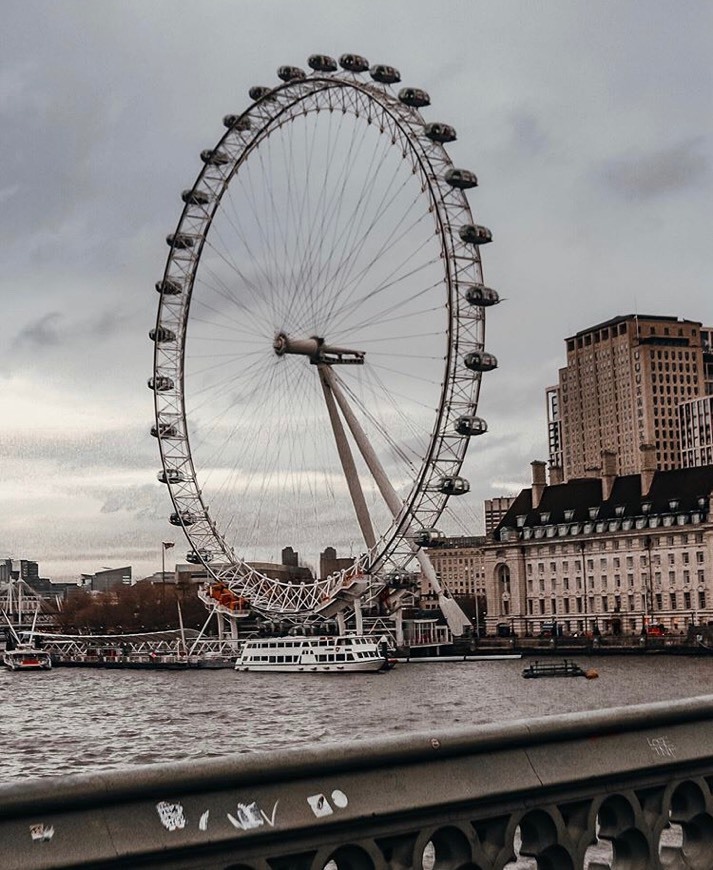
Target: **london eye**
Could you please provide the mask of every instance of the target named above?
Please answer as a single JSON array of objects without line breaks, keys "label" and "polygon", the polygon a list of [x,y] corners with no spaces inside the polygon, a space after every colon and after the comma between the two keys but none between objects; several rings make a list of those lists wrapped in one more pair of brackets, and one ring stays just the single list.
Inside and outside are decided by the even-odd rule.
[{"label": "london eye", "polygon": [[[404,578],[419,572],[430,584],[456,633],[462,615],[436,576],[424,549],[440,538],[439,521],[449,499],[469,492],[461,468],[470,440],[488,429],[477,413],[481,376],[498,364],[485,347],[485,312],[499,297],[484,282],[479,248],[492,240],[490,231],[473,220],[466,192],[478,184],[473,171],[453,165],[444,146],[457,138],[453,126],[426,118],[430,96],[421,88],[402,86],[398,70],[348,53],[336,60],[320,54],[309,57],[309,70],[280,66],[277,84],[250,88],[248,107],[225,116],[219,141],[200,153],[202,165],[193,185],[182,192],[183,205],[160,281],[156,322],[152,330],[154,425],[162,466],[158,474],[174,505],[169,522],[183,530],[189,543],[188,561],[205,565],[210,580],[270,617],[331,617],[380,598],[397,605]],[[279,579],[268,567],[287,544],[309,561],[327,544],[351,555],[348,566],[325,576]]]}]

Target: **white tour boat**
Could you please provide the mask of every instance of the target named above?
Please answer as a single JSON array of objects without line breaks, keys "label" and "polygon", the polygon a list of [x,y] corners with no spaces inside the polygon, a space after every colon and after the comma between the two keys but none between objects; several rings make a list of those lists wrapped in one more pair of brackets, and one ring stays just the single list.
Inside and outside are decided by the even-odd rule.
[{"label": "white tour boat", "polygon": [[27,670],[49,670],[52,666],[51,656],[48,652],[38,649],[31,644],[22,643],[18,643],[14,649],[6,649],[3,655],[3,663],[9,669],[14,671]]},{"label": "white tour boat", "polygon": [[235,664],[235,669],[241,671],[253,671],[323,673],[374,672],[389,669],[392,664],[387,655],[387,642],[385,637],[380,638],[354,635],[335,636],[294,636],[246,639]]}]

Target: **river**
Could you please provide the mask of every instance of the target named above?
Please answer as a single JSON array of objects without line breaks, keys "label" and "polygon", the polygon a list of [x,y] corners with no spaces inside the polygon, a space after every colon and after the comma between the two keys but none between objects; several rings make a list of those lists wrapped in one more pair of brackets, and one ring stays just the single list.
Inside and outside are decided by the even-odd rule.
[{"label": "river", "polygon": [[238,673],[232,670],[148,671],[56,668],[48,672],[12,672],[0,668],[0,783],[23,778],[123,768],[127,766],[272,749],[308,743],[360,740],[426,730],[438,731],[475,724],[713,694],[713,659],[668,656],[580,658],[576,662],[599,671],[599,679],[522,679],[522,667],[532,659],[484,662],[402,664],[385,674],[318,675]]}]

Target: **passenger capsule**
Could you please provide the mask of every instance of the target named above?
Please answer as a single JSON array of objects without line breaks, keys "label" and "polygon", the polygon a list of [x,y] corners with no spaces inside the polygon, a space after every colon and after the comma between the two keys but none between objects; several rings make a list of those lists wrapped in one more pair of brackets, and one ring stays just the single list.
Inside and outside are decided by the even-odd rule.
[{"label": "passenger capsule", "polygon": [[451,125],[435,122],[424,125],[424,135],[429,139],[436,142],[443,143],[451,142],[456,140],[456,131]]},{"label": "passenger capsule", "polygon": [[378,64],[371,67],[369,71],[371,78],[375,81],[385,84],[393,84],[401,81],[401,77],[399,72],[396,68],[386,65]]},{"label": "passenger capsule", "polygon": [[194,189],[189,189],[182,191],[181,198],[183,202],[189,205],[207,205],[211,200],[211,195],[205,191]]},{"label": "passenger capsule", "polygon": [[478,225],[468,224],[460,227],[459,232],[459,236],[463,242],[474,245],[483,245],[492,242],[492,233],[487,227]]},{"label": "passenger capsule", "polygon": [[169,246],[178,249],[188,249],[193,247],[195,242],[193,237],[184,233],[177,233],[170,234],[166,237],[166,241]]},{"label": "passenger capsule", "polygon": [[311,69],[318,72],[333,72],[337,70],[337,62],[329,56],[316,54],[310,56],[308,59],[308,64]]},{"label": "passenger capsule", "polygon": [[461,190],[476,187],[478,183],[477,178],[471,171],[462,169],[449,169],[444,176],[446,182],[453,187]]},{"label": "passenger capsule", "polygon": [[470,437],[480,435],[486,433],[488,429],[486,421],[481,418],[471,415],[464,415],[457,419],[454,427],[456,432],[461,435]]},{"label": "passenger capsule", "polygon": [[194,514],[189,511],[186,510],[172,513],[169,518],[169,523],[175,526],[188,526],[192,525],[196,522],[197,518]]},{"label": "passenger capsule", "polygon": [[188,249],[193,247],[195,243],[195,238],[192,236],[185,233],[178,232],[176,233],[170,234],[165,238],[168,245],[177,249]]},{"label": "passenger capsule", "polygon": [[160,422],[162,423],[152,425],[150,432],[151,436],[158,438],[162,438],[169,439],[178,437],[178,430],[176,426],[170,423]]},{"label": "passenger capsule", "polygon": [[465,494],[470,491],[470,484],[466,479],[458,476],[451,477],[446,477],[442,478],[439,484],[439,491],[450,496],[456,496]]},{"label": "passenger capsule", "polygon": [[278,76],[282,81],[287,82],[305,79],[306,75],[304,71],[300,68],[295,66],[283,65],[278,68],[277,73]]},{"label": "passenger capsule", "polygon": [[421,108],[430,105],[430,96],[426,91],[415,88],[402,88],[398,94],[398,99],[403,103],[411,107]]},{"label": "passenger capsule", "polygon": [[149,389],[159,392],[166,392],[172,390],[174,387],[174,382],[169,376],[159,376],[155,378],[151,377],[147,382]]},{"label": "passenger capsule", "polygon": [[274,99],[273,89],[265,86],[254,86],[249,89],[249,95],[251,99],[255,101],[267,99]]},{"label": "passenger capsule", "polygon": [[416,544],[422,547],[435,546],[441,543],[444,537],[442,532],[433,528],[424,528],[416,532],[414,539]]},{"label": "passenger capsule", "polygon": [[150,339],[156,343],[168,343],[176,341],[176,334],[170,329],[164,326],[160,326],[150,330],[149,335]]},{"label": "passenger capsule", "polygon": [[181,285],[176,281],[172,279],[164,279],[164,280],[156,282],[155,287],[157,292],[167,296],[174,295],[180,295],[182,291]]},{"label": "passenger capsule", "polygon": [[223,123],[225,127],[232,130],[243,131],[251,129],[251,121],[249,117],[233,114],[229,114],[223,117]]},{"label": "passenger capsule", "polygon": [[207,165],[221,166],[229,163],[231,159],[228,155],[220,151],[210,149],[206,149],[200,152],[200,159]]},{"label": "passenger capsule", "polygon": [[464,359],[464,365],[469,369],[476,372],[485,372],[493,370],[497,368],[498,364],[496,357],[492,354],[486,352],[476,351],[467,354]]},{"label": "passenger capsule", "polygon": [[366,72],[369,68],[369,62],[362,56],[354,54],[343,54],[339,59],[339,65],[344,69],[350,72],[359,73]]},{"label": "passenger capsule", "polygon": [[213,555],[210,550],[204,548],[200,548],[196,550],[189,551],[186,555],[186,561],[191,564],[199,564],[212,561]]},{"label": "passenger capsule", "polygon": [[466,301],[471,305],[481,307],[487,307],[500,303],[499,294],[493,289],[481,284],[473,284],[467,287],[465,294]]},{"label": "passenger capsule", "polygon": [[170,469],[165,469],[158,472],[157,477],[158,481],[165,484],[174,484],[183,482],[186,480],[184,473],[177,469],[169,468]]}]

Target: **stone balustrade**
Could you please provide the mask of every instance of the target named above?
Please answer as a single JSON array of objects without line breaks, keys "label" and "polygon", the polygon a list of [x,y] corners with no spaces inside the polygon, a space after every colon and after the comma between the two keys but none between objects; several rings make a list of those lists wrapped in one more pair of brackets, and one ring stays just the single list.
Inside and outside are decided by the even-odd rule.
[{"label": "stone balustrade", "polygon": [[[513,868],[649,870],[659,868],[713,868],[713,696],[688,700],[423,733],[394,738],[356,740],[345,720],[343,745],[314,745],[285,751],[246,753],[219,759],[20,782],[0,787],[0,866],[4,869],[86,867],[252,870],[354,870],[423,868],[474,870]],[[52,752],[49,742],[38,737],[38,751]],[[226,747],[239,739],[226,734]],[[200,740],[199,728],[186,739]]]}]

